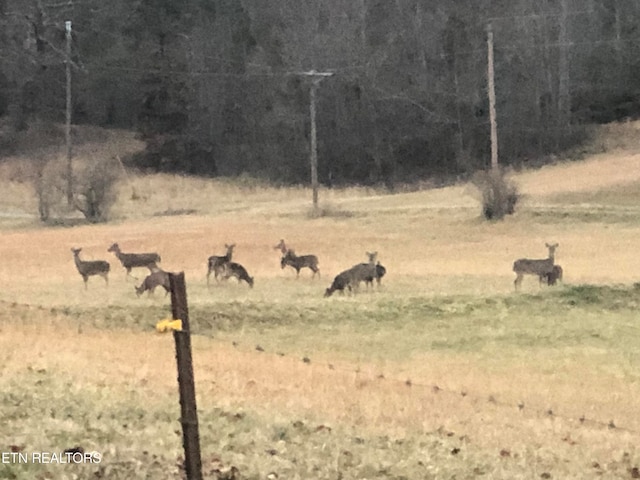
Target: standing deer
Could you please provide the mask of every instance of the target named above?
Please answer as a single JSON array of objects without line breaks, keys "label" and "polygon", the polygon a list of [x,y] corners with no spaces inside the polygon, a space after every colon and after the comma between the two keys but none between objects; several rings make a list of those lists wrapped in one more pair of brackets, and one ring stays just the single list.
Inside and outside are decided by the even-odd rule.
[{"label": "standing deer", "polygon": [[354,287],[357,289],[360,281],[364,281],[367,287],[373,286],[373,281],[378,279],[378,264],[376,264],[377,256],[377,252],[366,252],[368,259],[368,263],[363,263],[356,266],[360,268],[358,270],[362,278],[358,279],[357,283]]},{"label": "standing deer", "polygon": [[563,270],[561,266],[559,265],[554,265],[552,271],[545,276],[547,283],[548,286],[551,286],[556,285],[557,281],[562,281],[563,277]]},{"label": "standing deer", "polygon": [[218,277],[222,275],[224,271],[226,266],[232,259],[233,251],[235,247],[235,243],[233,244],[225,244],[226,254],[222,256],[210,256],[208,259],[207,281],[207,285],[209,285],[210,277],[211,273],[214,272],[214,277],[218,282]]},{"label": "standing deer", "polygon": [[[376,265],[376,274],[375,279],[378,286],[380,286],[382,277],[386,274],[386,268],[378,261]],[[367,283],[374,283],[371,281]]]},{"label": "standing deer", "polygon": [[559,245],[558,243],[552,244],[544,243],[548,249],[549,255],[547,259],[527,259],[525,258],[516,260],[513,265],[513,270],[517,276],[514,282],[514,286],[516,291],[518,290],[522,282],[524,275],[536,275],[539,279],[539,283],[553,271],[555,259],[555,253],[556,249]]},{"label": "standing deer", "polygon": [[85,289],[87,289],[88,278],[95,275],[99,275],[103,277],[108,286],[108,274],[110,270],[110,264],[107,262],[102,260],[90,261],[84,261],[79,258],[79,253],[81,252],[82,248],[72,248],[71,250],[73,254],[76,267],[83,279]]},{"label": "standing deer", "polygon": [[281,259],[281,267],[283,270],[286,266],[290,266],[296,270],[296,278],[299,278],[299,273],[302,268],[309,268],[313,273],[311,278],[315,278],[316,274],[321,277],[318,265],[318,256],[310,254],[299,256],[296,255],[294,250],[287,248],[283,239],[281,239],[279,244],[273,248],[281,251],[283,255]]},{"label": "standing deer", "polygon": [[284,239],[281,239],[279,243],[275,246],[274,247],[275,250],[280,250],[283,256],[287,253],[288,249],[285,244]]},{"label": "standing deer", "polygon": [[293,250],[288,250],[281,259],[281,268],[283,269],[287,266],[293,267],[296,271],[296,278],[299,278],[299,273],[302,268],[309,268],[313,273],[311,278],[315,278],[316,274],[320,277],[320,271],[318,265],[318,259],[316,255],[309,255],[297,256]]},{"label": "standing deer", "polygon": [[123,253],[117,243],[115,243],[106,251],[113,252],[120,261],[126,270],[126,277],[131,276],[134,278],[131,274],[132,268],[143,267],[148,267],[151,265],[161,261],[161,257],[156,253]]}]

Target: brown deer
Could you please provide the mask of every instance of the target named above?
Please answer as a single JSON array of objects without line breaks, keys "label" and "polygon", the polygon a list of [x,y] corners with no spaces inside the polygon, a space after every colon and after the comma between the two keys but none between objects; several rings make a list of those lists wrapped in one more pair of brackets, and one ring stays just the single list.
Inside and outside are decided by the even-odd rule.
[{"label": "brown deer", "polygon": [[540,284],[547,275],[553,271],[555,259],[555,251],[559,245],[558,243],[552,244],[544,243],[548,249],[549,255],[547,259],[527,259],[525,258],[516,260],[513,265],[513,270],[517,276],[514,282],[514,286],[516,291],[518,290],[522,282],[524,275],[534,275],[538,276]]},{"label": "brown deer", "polygon": [[556,285],[557,281],[563,281],[563,268],[559,265],[554,265],[552,271],[545,275],[546,280],[548,286]]},{"label": "brown deer", "polygon": [[318,265],[319,261],[317,256],[311,254],[299,256],[295,254],[294,250],[286,247],[286,245],[283,239],[281,239],[278,245],[273,248],[282,252],[281,267],[283,270],[286,266],[290,266],[296,270],[296,278],[299,278],[299,273],[302,268],[309,268],[313,273],[311,278],[315,278],[316,274],[320,277],[320,271]]},{"label": "brown deer", "polygon": [[375,279],[376,282],[378,286],[380,286],[382,277],[386,274],[386,268],[379,262],[377,262],[375,268],[375,277],[376,278],[366,279],[367,285],[373,285],[373,280]]},{"label": "brown deer", "polygon": [[131,276],[134,278],[131,274],[132,268],[143,267],[149,267],[149,265],[157,263],[161,261],[161,257],[156,253],[123,253],[117,243],[115,243],[106,251],[113,252],[120,261],[126,270],[126,277]]},{"label": "brown deer", "polygon": [[145,278],[142,283],[139,287],[134,287],[138,297],[147,290],[149,296],[154,293],[156,287],[160,286],[165,289],[165,296],[170,292],[170,288],[169,277],[168,273],[158,268],[156,268],[152,273]]},{"label": "brown deer", "polygon": [[107,262],[102,260],[88,261],[84,261],[79,258],[79,253],[83,250],[80,248],[72,248],[71,250],[73,254],[75,264],[79,273],[82,276],[85,288],[87,289],[88,280],[90,276],[98,275],[104,278],[107,286],[108,284],[108,276],[110,269],[110,264]]},{"label": "brown deer", "polygon": [[287,253],[288,249],[286,246],[284,239],[281,239],[279,243],[275,246],[274,247],[275,250],[280,250],[283,256],[284,255]]},{"label": "brown deer", "polygon": [[250,277],[246,269],[241,265],[234,262],[230,262],[225,265],[224,274],[224,278],[225,280],[231,277],[237,278],[239,283],[244,280],[251,288],[253,288],[254,282],[254,278]]},{"label": "brown deer", "polygon": [[339,291],[344,294],[344,290],[348,288],[349,291],[352,291],[353,271],[352,273],[353,268],[339,273],[334,279],[330,287],[325,290],[324,297],[330,297],[335,291]]},{"label": "brown deer", "polygon": [[222,256],[211,256],[208,258],[207,281],[208,286],[210,281],[210,276],[213,271],[214,277],[218,282],[219,277],[225,278],[222,275],[224,271],[226,266],[232,259],[233,251],[235,247],[235,243],[233,244],[225,244],[226,254]]},{"label": "brown deer", "polygon": [[366,252],[370,262],[358,264],[343,272],[336,276],[331,286],[326,289],[324,296],[327,297],[331,296],[334,291],[339,291],[344,292],[345,289],[355,293],[358,289],[361,282],[363,281],[368,285],[373,283],[373,280],[378,278],[378,266],[383,267],[376,263],[377,256],[377,252],[370,253]]},{"label": "brown deer", "polygon": [[318,259],[316,255],[309,255],[297,256],[293,250],[288,250],[281,259],[281,268],[283,269],[287,266],[293,267],[296,271],[296,278],[299,278],[299,273],[302,268],[309,268],[313,273],[311,278],[315,278],[316,274],[320,277],[320,271],[318,265]]}]

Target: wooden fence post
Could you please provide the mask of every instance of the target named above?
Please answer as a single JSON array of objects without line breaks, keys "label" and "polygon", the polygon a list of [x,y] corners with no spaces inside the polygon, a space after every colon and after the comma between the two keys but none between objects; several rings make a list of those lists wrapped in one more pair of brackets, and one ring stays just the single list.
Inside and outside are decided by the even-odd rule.
[{"label": "wooden fence post", "polygon": [[187,480],[202,480],[202,470],[195,388],[190,337],[190,329],[184,272],[175,273],[169,273],[171,296],[172,314],[174,319],[180,319],[182,323],[182,330],[174,331],[181,412],[181,420],[183,435],[183,444],[185,455],[185,468]]}]

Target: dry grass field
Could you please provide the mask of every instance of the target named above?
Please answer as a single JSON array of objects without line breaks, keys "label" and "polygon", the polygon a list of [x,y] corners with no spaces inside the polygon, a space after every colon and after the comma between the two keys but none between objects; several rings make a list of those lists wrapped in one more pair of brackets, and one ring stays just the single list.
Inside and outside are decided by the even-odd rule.
[{"label": "dry grass field", "polygon": [[[158,251],[165,270],[186,272],[191,320],[205,478],[219,478],[234,465],[242,478],[346,479],[351,478],[527,478],[640,478],[640,415],[640,326],[638,322],[640,254],[640,145],[636,145],[637,123],[610,127],[597,142],[598,153],[581,160],[512,174],[524,197],[516,214],[497,224],[483,221],[473,188],[463,185],[392,195],[372,189],[321,190],[322,217],[310,216],[310,191],[303,188],[274,188],[249,179],[208,180],[162,175],[123,178],[110,224],[44,228],[34,219],[35,205],[29,184],[12,181],[9,172],[23,159],[13,158],[0,167],[0,399],[0,452],[59,452],[78,445],[103,455],[100,464],[67,465],[0,461],[0,478],[154,478],[180,478],[181,438],[172,336],[155,334],[153,324],[169,315],[169,300],[159,289],[153,297],[135,297],[134,283],[107,248],[116,241],[124,251]],[[365,251],[375,250],[388,271],[379,290],[322,298],[336,273],[365,260]],[[565,270],[562,286],[540,287],[536,278],[526,276],[521,293],[513,293],[513,261],[520,257],[543,258],[547,241],[559,242],[556,260]],[[206,257],[224,254],[224,243],[236,242],[234,258],[256,278],[253,290],[232,280],[206,287]],[[323,278],[312,280],[310,271],[281,270],[275,244],[282,238],[300,254],[318,255]],[[110,284],[93,276],[86,291],[72,261],[71,247],[83,247],[82,258],[111,262]],[[120,131],[103,153],[98,142],[79,150],[79,157],[136,148],[135,139]]]}]

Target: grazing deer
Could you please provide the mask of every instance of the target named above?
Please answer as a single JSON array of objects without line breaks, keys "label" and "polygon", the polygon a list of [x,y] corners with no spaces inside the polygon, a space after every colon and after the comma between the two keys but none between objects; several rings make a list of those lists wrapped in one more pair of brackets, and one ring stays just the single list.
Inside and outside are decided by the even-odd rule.
[{"label": "grazing deer", "polygon": [[138,287],[134,287],[138,297],[147,290],[149,296],[150,295],[153,294],[156,287],[161,286],[165,289],[165,296],[170,292],[170,288],[169,277],[168,273],[156,267],[154,271],[143,280],[142,284]]},{"label": "grazing deer", "polygon": [[214,278],[218,281],[219,276],[222,276],[226,266],[232,259],[233,251],[235,247],[235,243],[233,244],[225,244],[226,252],[225,256],[210,256],[208,259],[207,284],[209,286],[210,276],[213,271],[214,274]]},{"label": "grazing deer", "polygon": [[332,284],[325,292],[325,297],[331,296],[334,291],[339,291],[344,292],[345,287],[354,293],[358,290],[360,282],[365,281],[367,285],[372,284],[374,279],[378,279],[378,266],[383,267],[376,263],[377,256],[377,252],[370,253],[366,252],[370,262],[358,264],[343,272],[336,276]]},{"label": "grazing deer", "polygon": [[84,261],[79,258],[79,254],[82,249],[80,248],[71,248],[74,257],[74,261],[78,271],[83,278],[85,289],[87,289],[88,278],[95,275],[99,275],[103,277],[108,286],[108,274],[110,270],[110,264],[107,262],[102,260],[90,261]]},{"label": "grazing deer", "polygon": [[344,294],[344,289],[347,288],[352,291],[351,283],[353,274],[352,269],[349,269],[338,274],[334,279],[330,287],[325,290],[324,297],[328,297],[332,295],[334,291],[339,291]]},{"label": "grazing deer", "polygon": [[148,267],[152,264],[155,265],[156,263],[161,261],[161,257],[156,253],[123,253],[117,243],[115,243],[106,251],[113,252],[120,261],[126,270],[126,276],[132,276],[131,273],[132,268],[141,267]]},{"label": "grazing deer", "polygon": [[525,274],[538,276],[540,284],[547,275],[553,271],[555,259],[555,251],[559,245],[558,243],[552,244],[545,243],[550,255],[545,259],[527,259],[525,258],[516,260],[513,265],[513,270],[517,276],[514,282],[515,290],[518,290]]},{"label": "grazing deer", "polygon": [[320,277],[320,273],[318,265],[318,259],[316,255],[309,255],[297,256],[293,250],[288,250],[281,259],[281,268],[283,269],[287,266],[293,267],[296,271],[296,278],[299,278],[299,273],[302,268],[309,268],[313,273],[312,278],[315,278],[316,274]]},{"label": "grazing deer", "polygon": [[563,270],[561,266],[559,265],[554,265],[552,271],[545,275],[546,281],[547,281],[547,285],[550,286],[556,285],[557,281],[562,281],[563,277]]},{"label": "grazing deer", "polygon": [[231,277],[237,277],[239,284],[243,279],[252,289],[254,284],[254,278],[250,277],[246,269],[241,265],[234,262],[230,262],[225,265],[224,274],[224,278],[225,280]]}]

